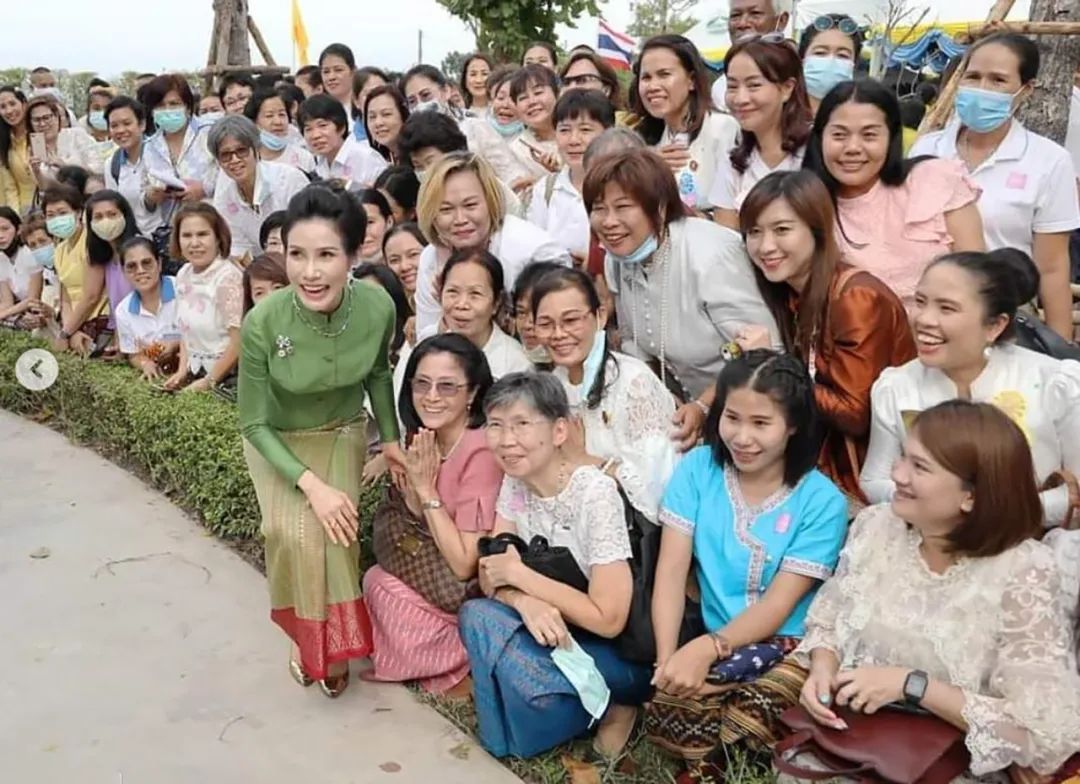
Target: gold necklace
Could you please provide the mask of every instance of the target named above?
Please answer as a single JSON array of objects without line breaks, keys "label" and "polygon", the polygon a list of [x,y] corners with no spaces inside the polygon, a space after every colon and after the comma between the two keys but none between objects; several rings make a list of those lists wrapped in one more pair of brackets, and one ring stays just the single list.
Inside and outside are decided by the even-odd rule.
[{"label": "gold necklace", "polygon": [[352,306],[352,301],[350,284],[346,284],[344,291],[343,296],[347,301],[346,312],[340,327],[334,331],[327,330],[309,321],[304,313],[304,309],[301,305],[297,294],[293,291],[293,303],[294,309],[300,321],[310,329],[319,335],[326,338],[333,339],[338,337],[346,331],[350,322]]}]

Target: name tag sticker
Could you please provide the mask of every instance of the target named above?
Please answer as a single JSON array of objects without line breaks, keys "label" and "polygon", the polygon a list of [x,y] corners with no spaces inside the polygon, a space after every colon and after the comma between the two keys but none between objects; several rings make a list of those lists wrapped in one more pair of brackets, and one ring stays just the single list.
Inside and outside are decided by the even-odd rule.
[{"label": "name tag sticker", "polygon": [[1010,189],[1016,189],[1021,190],[1026,187],[1027,178],[1027,174],[1019,171],[1015,171],[1010,173],[1006,181],[1006,187]]},{"label": "name tag sticker", "polygon": [[788,530],[792,521],[791,515],[787,512],[783,512],[777,519],[775,526],[775,532],[779,534],[785,534]]}]

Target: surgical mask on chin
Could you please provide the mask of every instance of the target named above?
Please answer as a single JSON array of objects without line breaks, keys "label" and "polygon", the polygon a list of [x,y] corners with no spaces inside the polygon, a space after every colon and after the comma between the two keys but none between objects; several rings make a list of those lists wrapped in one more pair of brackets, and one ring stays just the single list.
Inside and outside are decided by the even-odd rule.
[{"label": "surgical mask on chin", "polygon": [[598,329],[595,335],[592,346],[583,364],[583,376],[581,388],[582,397],[587,398],[593,387],[596,379],[600,372],[604,358],[606,346],[606,332],[602,329]]},{"label": "surgical mask on chin", "polygon": [[448,114],[449,112],[447,108],[439,100],[419,101],[412,110],[412,113],[428,112],[429,111],[441,114]]},{"label": "surgical mask on chin", "polygon": [[599,721],[604,715],[610,702],[610,690],[591,656],[580,647],[576,640],[570,637],[567,648],[557,647],[552,650],[550,655],[554,663],[575,689],[584,708],[595,721]]},{"label": "surgical mask on chin", "polygon": [[108,127],[104,111],[92,111],[88,114],[87,121],[91,128],[98,131],[105,131]]},{"label": "surgical mask on chin", "polygon": [[49,234],[59,239],[64,240],[68,239],[75,234],[77,227],[77,223],[76,216],[72,213],[63,215],[55,216],[46,220],[46,228]]},{"label": "surgical mask on chin", "polygon": [[100,218],[91,222],[91,231],[101,239],[107,242],[111,242],[122,235],[126,227],[126,219],[122,216],[112,218]]},{"label": "surgical mask on chin", "polygon": [[197,116],[195,119],[195,124],[197,128],[201,128],[210,127],[225,116],[223,112],[210,112]]},{"label": "surgical mask on chin", "polygon": [[1013,111],[1013,99],[1020,91],[1010,94],[970,87],[960,87],[955,97],[955,109],[962,124],[971,130],[980,133],[986,133],[994,130],[1010,119]]},{"label": "surgical mask on chin", "polygon": [[261,145],[271,151],[276,152],[284,150],[288,144],[288,140],[274,135],[264,130],[260,130],[260,137]]},{"label": "surgical mask on chin", "polygon": [[414,170],[414,173],[420,185],[423,185],[426,181],[428,177],[429,170]]},{"label": "surgical mask on chin", "polygon": [[524,129],[524,123],[520,120],[516,120],[503,124],[499,122],[493,113],[489,113],[487,117],[488,123],[492,127],[504,138],[510,138],[521,134]]},{"label": "surgical mask on chin", "polygon": [[650,234],[646,240],[635,250],[626,256],[621,256],[608,250],[608,254],[613,261],[620,264],[640,264],[648,260],[657,250],[659,246],[659,242],[656,234]]},{"label": "surgical mask on chin", "polygon": [[[158,109],[153,112],[153,117],[155,125],[166,133],[175,133],[184,128],[187,122],[187,115],[185,109],[181,108],[173,108],[169,109]],[[203,115],[204,119],[213,115]]]},{"label": "surgical mask on chin", "polygon": [[528,360],[534,365],[543,365],[550,364],[552,360],[549,349],[544,344],[538,344],[531,349],[525,349],[525,353]]},{"label": "surgical mask on chin", "polygon": [[42,267],[50,270],[54,269],[55,245],[50,244],[34,249],[31,252],[37,264]]},{"label": "surgical mask on chin", "polygon": [[842,82],[852,80],[854,72],[854,61],[830,56],[808,56],[803,63],[803,70],[807,90],[810,96],[820,100],[834,87]]}]

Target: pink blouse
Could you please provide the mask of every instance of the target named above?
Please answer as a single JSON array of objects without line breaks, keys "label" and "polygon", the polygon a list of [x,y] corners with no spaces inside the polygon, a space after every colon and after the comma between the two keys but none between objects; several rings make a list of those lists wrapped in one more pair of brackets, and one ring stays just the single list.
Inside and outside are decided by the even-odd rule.
[{"label": "pink blouse", "polygon": [[436,480],[436,489],[444,507],[460,531],[471,533],[483,533],[493,530],[495,522],[495,504],[502,484],[503,474],[487,444],[486,435],[482,429],[470,429],[465,432],[461,440],[441,467]]},{"label": "pink blouse", "polygon": [[935,258],[951,251],[953,239],[947,231],[945,214],[975,202],[981,191],[958,160],[932,159],[916,164],[902,186],[894,187],[879,182],[867,193],[851,199],[838,198],[838,218],[840,225],[837,238],[846,261],[867,270],[884,282],[899,296],[908,310],[912,307],[916,285],[927,265]]}]

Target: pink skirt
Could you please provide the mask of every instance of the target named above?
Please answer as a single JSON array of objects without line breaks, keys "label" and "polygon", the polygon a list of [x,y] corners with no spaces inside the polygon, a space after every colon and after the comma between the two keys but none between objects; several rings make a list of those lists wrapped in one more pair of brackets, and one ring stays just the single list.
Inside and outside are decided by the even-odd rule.
[{"label": "pink skirt", "polygon": [[438,694],[450,690],[469,674],[469,662],[458,631],[457,616],[434,607],[407,585],[378,566],[374,566],[363,577],[363,593],[373,629],[374,652],[369,656],[375,668],[364,676],[376,681],[397,682],[417,680],[426,691]]}]

